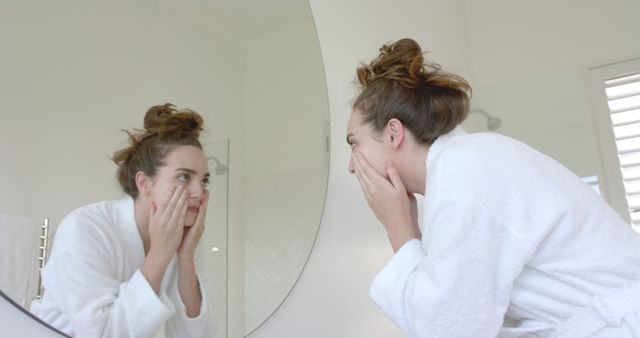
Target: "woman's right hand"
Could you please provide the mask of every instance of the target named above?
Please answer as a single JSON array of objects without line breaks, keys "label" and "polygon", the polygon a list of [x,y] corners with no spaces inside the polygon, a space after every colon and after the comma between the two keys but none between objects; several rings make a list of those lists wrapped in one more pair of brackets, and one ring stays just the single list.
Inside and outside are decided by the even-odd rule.
[{"label": "woman's right hand", "polygon": [[186,193],[184,187],[179,186],[171,188],[159,206],[152,204],[149,211],[149,224],[148,228],[149,236],[149,249],[142,266],[141,271],[154,291],[158,294],[160,290],[165,271],[182,240],[183,230],[187,210]]},{"label": "woman's right hand", "polygon": [[380,175],[368,162],[360,152],[352,152],[355,172],[369,206],[376,216],[384,226],[387,232],[392,247],[395,253],[408,241],[415,238],[420,240],[421,234],[418,224],[417,202],[415,196],[407,192],[394,164],[391,160],[386,162],[385,168],[389,177],[388,179]]},{"label": "woman's right hand", "polygon": [[175,254],[181,242],[183,236],[184,226],[188,206],[186,195],[186,191],[182,185],[176,187],[172,187],[165,197],[157,207],[153,202],[150,208],[149,224],[148,229],[150,242],[149,253],[157,254],[170,258]]}]

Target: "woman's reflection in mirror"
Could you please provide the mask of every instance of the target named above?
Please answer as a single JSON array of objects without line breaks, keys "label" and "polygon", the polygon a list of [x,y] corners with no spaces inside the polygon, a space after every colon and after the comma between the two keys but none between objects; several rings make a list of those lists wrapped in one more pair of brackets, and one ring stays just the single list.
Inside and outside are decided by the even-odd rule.
[{"label": "woman's reflection in mirror", "polygon": [[45,291],[42,299],[31,303],[31,311],[44,320],[69,335],[80,337],[153,337],[164,325],[166,337],[209,337],[213,335],[214,322],[212,305],[202,287],[199,276],[202,269],[202,254],[197,245],[204,231],[208,198],[209,169],[199,138],[204,121],[199,114],[189,109],[179,109],[169,103],[149,108],[144,119],[144,129],[128,132],[129,146],[114,153],[113,161],[118,165],[117,178],[127,196],[122,199],[95,203],[78,208],[65,217],[58,228],[50,257],[42,272],[42,277]]}]

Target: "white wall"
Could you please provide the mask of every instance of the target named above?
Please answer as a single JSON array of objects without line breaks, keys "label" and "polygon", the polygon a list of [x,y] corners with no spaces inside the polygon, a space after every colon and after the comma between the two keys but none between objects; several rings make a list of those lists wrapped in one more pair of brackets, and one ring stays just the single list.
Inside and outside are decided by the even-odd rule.
[{"label": "white wall", "polygon": [[640,43],[637,38],[637,33],[640,29],[640,23],[637,18],[640,13],[640,1],[636,0],[565,0],[561,1],[547,0],[533,1],[465,0],[465,7],[472,65],[472,78],[474,87],[480,87],[570,67],[592,66],[597,64],[620,60],[640,53]]},{"label": "white wall", "polygon": [[[519,139],[554,158],[581,176],[598,175],[601,158],[594,131],[595,127],[591,114],[586,86],[585,72],[587,68],[640,55],[640,43],[636,36],[640,29],[640,0],[617,0],[604,2],[595,0],[542,1],[530,2],[507,2],[495,0],[471,1],[465,3],[472,67],[472,83],[474,88],[473,105],[503,119],[503,125],[497,132]],[[481,115],[472,115],[465,125],[470,131],[486,131]]]},{"label": "white wall", "polygon": [[[591,120],[583,74],[584,70],[577,67],[572,67],[533,75],[505,82],[475,88],[471,106],[482,108],[493,116],[501,118],[503,122],[501,127],[496,132],[518,139],[552,157],[582,177],[598,175],[598,161],[600,161],[594,130],[594,126]],[[468,131],[487,131],[486,119],[478,114],[471,114],[464,125]]]}]

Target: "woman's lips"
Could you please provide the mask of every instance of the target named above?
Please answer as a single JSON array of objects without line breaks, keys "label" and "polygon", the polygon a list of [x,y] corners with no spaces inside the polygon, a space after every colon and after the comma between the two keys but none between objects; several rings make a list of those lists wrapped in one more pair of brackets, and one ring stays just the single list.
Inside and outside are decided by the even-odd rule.
[{"label": "woman's lips", "polygon": [[188,207],[187,211],[189,212],[198,213],[199,209],[199,207]]}]

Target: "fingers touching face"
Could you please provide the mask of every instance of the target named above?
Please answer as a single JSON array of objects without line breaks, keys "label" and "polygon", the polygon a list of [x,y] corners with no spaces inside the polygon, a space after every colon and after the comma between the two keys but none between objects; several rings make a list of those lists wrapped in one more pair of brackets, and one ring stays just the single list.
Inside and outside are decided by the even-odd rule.
[{"label": "fingers touching face", "polygon": [[347,142],[351,148],[352,154],[349,164],[348,169],[350,173],[355,174],[356,170],[356,163],[353,154],[359,153],[379,175],[386,177],[385,162],[390,159],[390,149],[381,134],[372,130],[368,124],[363,124],[362,118],[362,114],[356,110],[352,114],[349,120],[347,130]]}]

